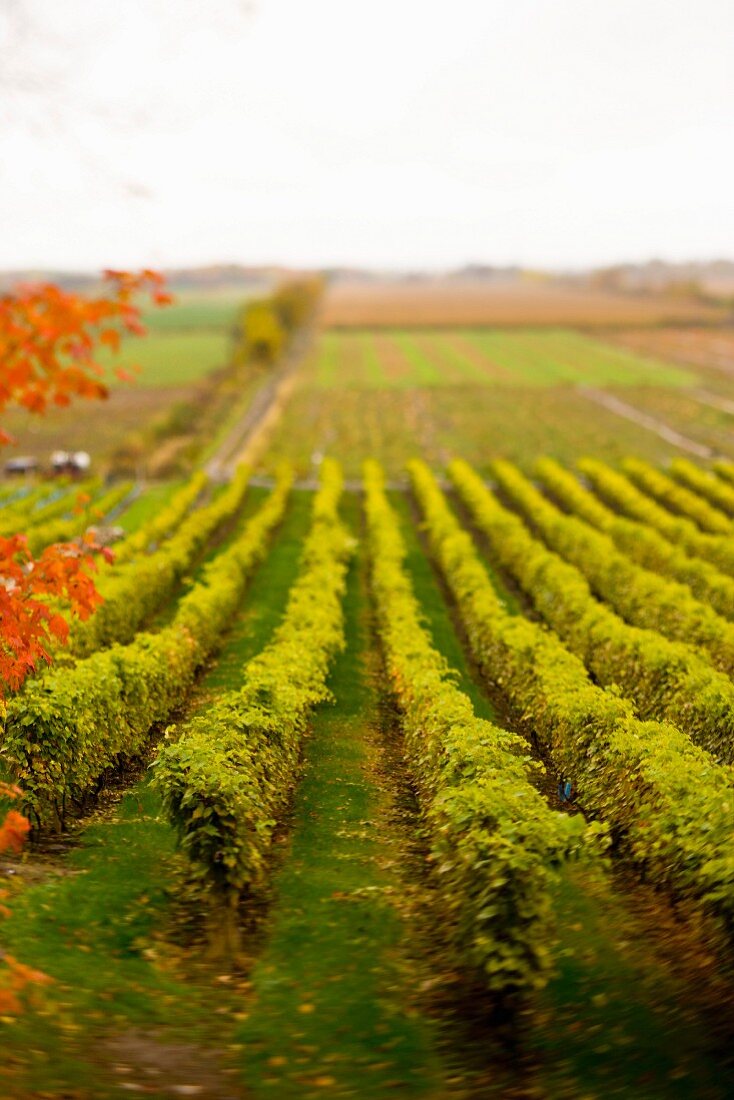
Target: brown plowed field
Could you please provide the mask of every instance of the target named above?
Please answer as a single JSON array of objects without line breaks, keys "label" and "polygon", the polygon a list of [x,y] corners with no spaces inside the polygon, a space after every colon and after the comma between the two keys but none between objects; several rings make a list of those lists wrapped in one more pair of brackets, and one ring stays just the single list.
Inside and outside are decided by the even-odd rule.
[{"label": "brown plowed field", "polygon": [[710,306],[657,296],[639,297],[599,293],[562,285],[537,282],[502,283],[436,280],[423,282],[343,282],[329,288],[324,305],[323,320],[326,327],[528,325],[575,326],[643,326],[687,322],[691,323],[717,321],[723,314]]},{"label": "brown plowed field", "polygon": [[734,327],[720,329],[690,328],[661,329],[653,331],[620,332],[614,340],[637,352],[665,359],[710,369],[734,376]]}]

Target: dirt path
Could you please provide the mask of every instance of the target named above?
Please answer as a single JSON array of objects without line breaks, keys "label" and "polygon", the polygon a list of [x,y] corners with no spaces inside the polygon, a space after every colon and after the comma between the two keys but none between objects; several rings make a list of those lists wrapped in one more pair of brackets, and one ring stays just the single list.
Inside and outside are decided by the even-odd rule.
[{"label": "dirt path", "polygon": [[708,407],[722,411],[730,415],[734,415],[734,401],[703,389],[692,390],[691,396],[698,402]]},{"label": "dirt path", "polygon": [[305,356],[312,346],[314,335],[313,330],[306,330],[298,334],[283,361],[257,393],[240,418],[207,462],[206,471],[213,480],[226,480],[230,478],[237,464],[241,462],[254,463],[260,455],[295,385],[297,372]]},{"label": "dirt path", "polygon": [[617,415],[653,432],[661,438],[679,449],[702,458],[721,457],[710,447],[686,436],[674,429],[664,422],[632,406],[610,393],[588,386],[578,386],[577,391],[584,397]]}]

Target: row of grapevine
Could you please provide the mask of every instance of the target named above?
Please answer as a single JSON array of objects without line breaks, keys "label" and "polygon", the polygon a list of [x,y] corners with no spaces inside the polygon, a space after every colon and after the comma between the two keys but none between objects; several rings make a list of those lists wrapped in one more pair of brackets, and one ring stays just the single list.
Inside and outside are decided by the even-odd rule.
[{"label": "row of grapevine", "polygon": [[121,564],[156,547],[177,528],[207,487],[210,480],[205,472],[199,471],[190,478],[173,497],[167,506],[145,523],[136,531],[115,545],[115,565]]},{"label": "row of grapevine", "polygon": [[662,504],[672,512],[683,516],[696,523],[704,532],[729,536],[734,535],[734,526],[731,521],[723,512],[709,504],[696,493],[684,487],[648,463],[635,458],[624,459],[622,466],[624,471],[639,488]]},{"label": "row of grapevine", "polygon": [[52,492],[40,505],[33,508],[26,518],[26,526],[36,526],[72,513],[78,505],[79,500],[89,501],[102,491],[103,487],[102,479],[98,477],[93,477],[80,482],[66,484],[60,492]]},{"label": "row of grapevine", "polygon": [[344,645],[343,601],[347,569],[355,545],[337,512],[344,482],[339,467],[328,459],[322,466],[320,487],[314,501],[311,527],[302,551],[299,573],[289,593],[285,613],[269,645],[244,668],[242,688],[227,693],[177,731],[170,731],[155,763],[155,783],[196,871],[216,899],[232,909],[243,892],[256,888],[261,881],[274,828],[287,803],[299,765],[302,739],[312,707],[328,698],[327,679],[332,658]]},{"label": "row of grapevine", "polygon": [[503,494],[520,512],[548,546],[577,568],[587,580],[594,594],[607,603],[626,621],[704,650],[714,666],[730,676],[734,673],[734,625],[694,597],[687,586],[663,577],[637,565],[616,548],[612,539],[575,517],[563,514],[551,503],[512,465],[504,461],[493,463],[492,468],[497,483]]},{"label": "row of grapevine", "polygon": [[583,574],[533,537],[518,516],[503,507],[466,463],[458,460],[450,465],[451,478],[502,567],[515,578],[538,612],[580,658],[601,685],[617,686],[635,702],[642,717],[667,720],[681,725],[695,742],[728,762],[734,758],[734,683],[724,674],[717,671],[689,645],[662,637],[657,631],[631,626],[606,606],[595,599]]},{"label": "row of grapevine", "polygon": [[688,586],[698,599],[706,602],[727,619],[734,619],[734,579],[719,571],[714,565],[699,558],[691,556],[681,547],[670,542],[655,530],[640,522],[620,516],[604,504],[579,482],[574,475],[552,459],[543,458],[536,463],[535,472],[552,499],[560,503],[562,507],[608,535],[619,550],[645,568],[672,578]]},{"label": "row of grapevine", "polygon": [[265,554],[271,534],[283,516],[292,482],[291,471],[284,471],[271,495],[229,548],[209,563],[200,581],[181,599],[172,625],[156,634],[139,634],[132,643],[98,652],[69,668],[52,669],[47,676],[30,682],[24,691],[8,702],[3,757],[13,779],[22,785],[27,807],[39,824],[63,822],[70,802],[78,802],[101,782],[106,771],[141,751],[153,724],[166,720],[182,701],[200,666],[217,648],[241,600],[251,571]]},{"label": "row of grapevine", "polygon": [[19,503],[26,498],[32,493],[38,492],[44,486],[39,486],[31,482],[27,483],[14,481],[9,482],[0,483],[0,512],[11,505]]},{"label": "row of grapevine", "polygon": [[435,865],[441,868],[437,886],[459,950],[466,961],[483,972],[488,988],[501,994],[542,986],[549,963],[554,913],[550,893],[554,873],[561,861],[585,847],[586,827],[583,818],[552,812],[533,784],[533,774],[540,766],[529,757],[526,740],[476,716],[468,697],[460,691],[422,623],[421,611],[404,566],[406,554],[397,519],[385,496],[383,474],[377,463],[368,463],[364,477],[372,588],[389,683],[400,709],[409,766],[417,783]]},{"label": "row of grapevine", "polygon": [[57,659],[64,660],[67,651],[70,658],[83,657],[112,644],[129,642],[145,622],[170,596],[176,583],[186,574],[217,530],[236,516],[242,506],[249,479],[249,470],[243,466],[238,469],[232,481],[212,503],[192,513],[179,528],[155,553],[125,563],[101,575],[98,587],[104,601],[92,617],[83,622],[77,620],[72,623],[67,650],[58,651]]},{"label": "row of grapevine", "polygon": [[734,463],[723,460],[718,460],[713,463],[714,469],[721,479],[729,483],[734,483]]},{"label": "row of grapevine", "polygon": [[90,495],[97,491],[101,484],[100,479],[91,479],[74,485],[70,489],[67,484],[59,491],[46,483],[33,490],[24,498],[3,509],[0,515],[0,537],[8,536],[26,531],[30,528],[45,523],[72,512],[80,495]]},{"label": "row of grapevine", "polygon": [[701,469],[689,460],[681,458],[677,458],[672,461],[670,469],[672,476],[686,488],[705,499],[716,508],[729,516],[734,515],[734,488],[711,472]]},{"label": "row of grapevine", "polygon": [[[51,544],[69,541],[84,534],[93,519],[102,518],[119,506],[133,491],[133,482],[123,482],[111,488],[91,503],[75,513],[58,516],[38,525],[34,525],[27,530],[28,548],[34,556]],[[66,506],[66,512],[72,504],[71,500]]]},{"label": "row of grapevine", "polygon": [[721,916],[734,929],[734,881],[731,852],[734,833],[732,817],[734,771],[721,765],[672,724],[638,720],[629,701],[592,684],[580,659],[568,652],[555,635],[525,618],[508,614],[497,596],[469,535],[462,530],[425,463],[411,463],[412,485],[424,515],[431,547],[462,617],[473,654],[488,679],[497,684],[526,726],[550,752],[559,773],[574,780],[583,809],[609,823],[614,843],[643,870],[650,881],[666,885],[679,896],[694,900]]},{"label": "row of grapevine", "polygon": [[691,520],[678,516],[674,516],[635,486],[628,478],[599,461],[592,459],[583,459],[578,464],[581,472],[589,481],[598,495],[613,507],[619,509],[622,513],[650,526],[672,542],[680,545],[689,553],[713,564],[728,575],[734,576],[734,538],[703,533]]}]

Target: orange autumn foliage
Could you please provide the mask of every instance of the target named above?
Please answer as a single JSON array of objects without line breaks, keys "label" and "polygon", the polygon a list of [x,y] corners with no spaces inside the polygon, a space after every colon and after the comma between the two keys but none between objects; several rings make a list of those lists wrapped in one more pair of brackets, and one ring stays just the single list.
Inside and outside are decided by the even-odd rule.
[{"label": "orange autumn foliage", "polygon": [[[73,397],[104,399],[108,395],[104,370],[97,360],[98,348],[105,347],[118,352],[123,334],[144,335],[138,295],[147,292],[155,305],[170,303],[162,275],[148,269],[138,273],[105,271],[106,290],[92,297],[65,291],[53,284],[27,285],[0,297],[0,411],[15,403],[34,413],[43,413],[49,404],[66,407]],[[94,553],[101,548],[88,541],[50,546],[35,560],[30,553],[25,536],[21,533],[0,540],[0,711],[5,690],[18,688],[40,660],[49,661],[48,643],[52,639],[66,641],[68,622],[49,606],[49,598],[64,599],[72,612],[85,620],[101,601],[90,574],[95,567]],[[21,1011],[19,995],[26,985],[49,981],[45,975],[0,952],[0,1015]],[[10,809],[0,824],[0,851],[20,852],[31,825],[20,812]],[[0,783],[0,796],[12,799],[20,797],[20,789]],[[115,373],[126,381],[133,377],[119,367]],[[10,442],[10,437],[0,429],[0,444]]]},{"label": "orange autumn foliage", "polygon": [[0,987],[0,1015],[6,1015],[17,1014],[23,1010],[19,995],[28,984],[38,985],[50,982],[49,976],[38,970],[23,964],[7,953],[2,953],[2,961],[5,965],[4,982]]},{"label": "orange autumn foliage", "polygon": [[[106,292],[88,296],[66,291],[51,283],[22,286],[0,298],[0,411],[13,402],[35,413],[43,413],[49,404],[67,405],[72,397],[105,398],[108,394],[97,352],[103,345],[117,352],[123,334],[144,334],[139,296],[147,293],[155,305],[170,303],[161,274],[147,269],[137,273],[105,271]],[[0,538],[0,698],[5,688],[16,689],[36,666],[39,659],[48,660],[47,643],[53,638],[63,641],[68,630],[62,618],[48,610],[47,597],[59,597],[68,601],[72,612],[85,619],[100,601],[89,573],[94,568],[92,544],[65,544],[49,548],[34,561],[21,534],[8,538]],[[0,431],[0,442],[9,438]]]},{"label": "orange autumn foliage", "polygon": [[166,305],[172,298],[163,290],[163,277],[157,272],[146,270],[139,273],[108,271],[104,273],[109,288],[106,293],[90,296],[65,291],[53,284],[36,284],[20,287],[0,299],[0,411],[13,401],[33,412],[43,412],[48,404],[68,405],[72,397],[105,398],[108,392],[104,379],[104,370],[97,360],[98,349],[104,345],[117,352],[124,333],[144,335],[137,295],[148,292],[155,305]]},{"label": "orange autumn foliage", "polygon": [[[28,984],[36,985],[48,983],[51,979],[42,972],[23,964],[7,953],[0,951],[0,960],[3,965],[0,971],[0,1015],[16,1014],[22,1010],[20,995]],[[14,810],[9,810],[0,826],[0,852],[9,850],[17,853],[21,850],[30,829],[30,823],[23,815]],[[19,797],[21,793],[20,788],[4,783],[0,783],[0,796],[11,799]],[[0,914],[8,915],[8,909],[0,903]],[[0,899],[7,897],[7,890],[1,890]]]},{"label": "orange autumn foliage", "polygon": [[0,828],[0,851],[10,850],[17,853],[21,850],[30,828],[29,820],[16,811],[12,810],[7,813],[5,820]]}]

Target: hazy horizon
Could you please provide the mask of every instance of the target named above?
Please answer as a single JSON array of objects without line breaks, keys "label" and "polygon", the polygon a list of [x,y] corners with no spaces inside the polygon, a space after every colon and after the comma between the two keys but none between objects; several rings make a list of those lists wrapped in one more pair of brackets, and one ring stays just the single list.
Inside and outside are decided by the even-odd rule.
[{"label": "hazy horizon", "polygon": [[[381,266],[347,262],[321,265],[299,265],[277,260],[251,260],[247,259],[205,260],[198,262],[163,265],[159,270],[182,272],[234,267],[249,271],[276,269],[321,273],[331,271],[341,271],[380,277],[433,277],[450,276],[472,268],[482,268],[500,271],[514,269],[525,275],[575,278],[608,268],[623,267],[642,267],[658,263],[671,268],[694,266],[706,267],[721,263],[734,265],[734,256],[686,257],[679,259],[653,256],[635,260],[628,258],[594,264],[560,267],[542,267],[509,262],[501,264],[483,260],[470,260],[450,265],[420,266],[407,263]],[[72,276],[96,276],[102,270],[102,266],[89,265],[72,267],[64,265],[7,265],[0,268],[0,274],[28,271],[49,272]]]}]

